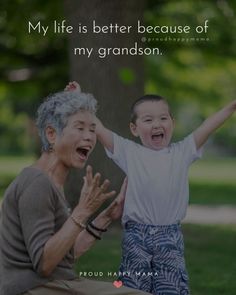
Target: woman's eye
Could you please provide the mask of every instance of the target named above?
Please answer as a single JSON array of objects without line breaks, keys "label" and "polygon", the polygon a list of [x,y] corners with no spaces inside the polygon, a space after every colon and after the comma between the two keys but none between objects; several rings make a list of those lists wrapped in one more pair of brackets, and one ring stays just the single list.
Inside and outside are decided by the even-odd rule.
[{"label": "woman's eye", "polygon": [[91,129],[90,132],[95,133],[95,130],[93,129]]},{"label": "woman's eye", "polygon": [[161,120],[167,120],[167,117],[162,117]]},{"label": "woman's eye", "polygon": [[147,119],[143,122],[151,122],[153,120],[149,119]]}]

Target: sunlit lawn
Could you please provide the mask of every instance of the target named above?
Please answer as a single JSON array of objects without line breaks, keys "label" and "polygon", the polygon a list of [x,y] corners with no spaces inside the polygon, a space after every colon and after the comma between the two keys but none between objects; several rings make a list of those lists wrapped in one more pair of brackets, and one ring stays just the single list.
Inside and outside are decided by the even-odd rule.
[{"label": "sunlit lawn", "polygon": [[8,175],[13,176],[17,175],[22,169],[23,168],[31,164],[33,164],[32,163],[34,159],[31,155],[31,157],[25,157],[27,156],[22,157],[12,156],[0,156],[0,176],[4,175]]},{"label": "sunlit lawn", "polygon": [[236,184],[236,157],[234,158],[218,158],[209,160],[205,159],[199,160],[192,164],[189,175],[190,175],[190,180],[194,182],[201,183],[211,183],[216,184],[214,183],[229,184]]},{"label": "sunlit lawn", "polygon": [[[231,295],[236,294],[236,271],[235,254],[236,226],[214,226],[192,225],[184,224],[183,227],[185,235],[186,257],[189,272],[192,295]],[[236,205],[236,159],[223,160],[199,161],[192,166],[190,173],[190,202],[201,204],[231,204]],[[115,273],[117,272],[120,260],[121,229],[118,227],[114,227],[105,235],[103,240],[98,242],[93,248],[80,259],[76,267],[77,274],[81,273],[85,276],[95,275],[96,279],[108,280],[112,281],[116,279]],[[0,197],[5,188],[9,183],[20,171],[24,167],[30,165],[33,161],[33,157],[26,157],[22,158],[14,157],[0,157]]]},{"label": "sunlit lawn", "polygon": [[190,204],[217,205],[223,204],[227,204],[236,205],[236,159],[230,158],[231,159],[219,158],[212,160],[202,160],[198,161],[191,166],[190,171]]},{"label": "sunlit lawn", "polygon": [[[234,295],[236,288],[235,240],[236,236],[236,227],[230,226],[221,227],[217,226],[188,225],[184,224],[183,228],[185,239],[186,260],[190,278],[191,294],[194,295]],[[111,281],[115,280],[119,265],[121,252],[121,232],[120,227],[105,235],[103,240],[98,242],[92,249],[79,259],[76,268],[77,273],[88,278],[92,278]]]}]

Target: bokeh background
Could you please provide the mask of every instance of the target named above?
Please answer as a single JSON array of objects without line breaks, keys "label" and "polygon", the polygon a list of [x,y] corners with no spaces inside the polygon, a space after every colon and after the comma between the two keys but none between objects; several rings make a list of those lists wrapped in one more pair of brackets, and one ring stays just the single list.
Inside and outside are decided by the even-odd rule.
[{"label": "bokeh background", "polygon": [[[106,125],[122,135],[130,137],[128,127],[130,106],[135,99],[145,93],[158,93],[168,98],[176,121],[174,140],[179,140],[196,128],[205,118],[235,98],[236,88],[236,2],[232,0],[202,1],[186,0],[158,1],[150,0],[115,0],[111,1],[103,0],[72,0],[56,1],[2,0],[0,6],[0,199],[7,186],[23,167],[30,164],[40,154],[40,144],[34,124],[35,113],[38,106],[48,94],[63,89],[69,80],[78,80],[84,91],[93,93],[100,103],[99,114]],[[227,294],[234,294],[236,289],[235,277],[236,273],[235,241],[236,233],[236,225],[199,225],[186,224],[184,228],[186,240],[186,257],[191,279],[192,295]],[[208,141],[203,159],[192,167],[190,173],[190,203],[208,206],[236,206],[236,117],[232,116]],[[120,255],[120,229],[116,227],[107,238],[79,261],[77,271],[104,271],[102,278],[113,279],[107,276],[107,271],[117,271]],[[135,26],[139,19],[146,25],[189,26],[193,28],[209,20],[207,34],[148,34],[140,35],[134,30],[129,34],[91,34],[91,24],[94,18],[99,25],[114,23]],[[73,47],[130,47],[136,42],[142,47],[158,47],[164,54],[157,56],[109,56],[101,60],[96,54],[89,58],[73,54]],[[113,187],[118,189],[124,175],[106,157],[99,143],[90,161],[96,170],[100,171],[112,181]],[[45,36],[36,32],[28,33],[28,20],[36,24],[39,20],[44,25],[52,27],[54,20],[59,22],[65,19],[67,25],[72,25],[75,29],[73,34],[55,34],[50,28]],[[80,189],[80,176],[85,172],[72,171],[67,186],[68,195],[72,206],[77,202]],[[191,41],[157,41],[156,38],[166,37],[186,39],[192,37]],[[87,26],[90,31],[84,35],[75,31],[79,23]]]}]

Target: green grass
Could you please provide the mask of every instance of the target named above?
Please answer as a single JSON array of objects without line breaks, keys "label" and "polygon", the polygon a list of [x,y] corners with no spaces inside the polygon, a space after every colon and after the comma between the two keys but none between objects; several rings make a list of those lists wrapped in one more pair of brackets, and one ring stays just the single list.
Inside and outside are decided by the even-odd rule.
[{"label": "green grass", "polygon": [[[185,239],[186,258],[187,266],[190,278],[191,295],[231,295],[235,294],[236,286],[235,239],[236,233],[236,227],[230,226],[219,227],[213,226],[192,225],[184,224],[183,228]],[[91,275],[94,274],[93,278],[110,281],[114,281],[117,277],[112,274],[118,270],[120,258],[121,229],[113,229],[111,232],[104,235],[104,239],[100,241],[88,252],[80,258],[76,266],[76,271],[88,278],[92,278]]]},{"label": "green grass", "polygon": [[207,205],[221,205],[223,204],[232,205],[236,206],[236,185],[231,184],[219,183],[205,183],[207,182],[201,183],[195,183],[191,182],[190,185],[190,204]]},{"label": "green grass", "polygon": [[27,157],[25,156],[20,156],[22,157],[16,156],[0,156],[0,176],[5,175],[14,176],[14,177],[25,167],[33,163],[34,159],[32,156]]},{"label": "green grass", "polygon": [[[236,205],[236,159],[220,159],[208,160],[200,160],[193,164],[190,170],[190,204],[215,205],[220,205],[225,204],[232,205]],[[34,161],[34,157],[19,157],[5,156],[7,157],[0,156],[0,197],[2,196],[5,189],[13,179],[21,170],[24,167],[30,165]]]},{"label": "green grass", "polygon": [[236,280],[235,245],[236,227],[231,226],[211,226],[189,225],[185,225],[184,228],[185,244],[187,265],[190,277],[190,282],[192,293],[192,295],[231,295],[235,294],[236,286]]},{"label": "green grass", "polygon": [[190,176],[190,181],[201,183],[211,183],[216,184],[214,183],[229,184],[235,184],[236,182],[236,158],[218,158],[216,159],[212,159],[208,160],[204,159],[197,161],[191,165],[189,176]]}]

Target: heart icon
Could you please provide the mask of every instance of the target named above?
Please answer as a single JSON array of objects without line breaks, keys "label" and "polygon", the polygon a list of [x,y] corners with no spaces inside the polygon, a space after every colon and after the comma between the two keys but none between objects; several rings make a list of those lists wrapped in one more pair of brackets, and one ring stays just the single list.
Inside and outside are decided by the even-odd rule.
[{"label": "heart icon", "polygon": [[116,288],[118,288],[122,287],[123,284],[122,281],[114,281],[113,284]]}]

